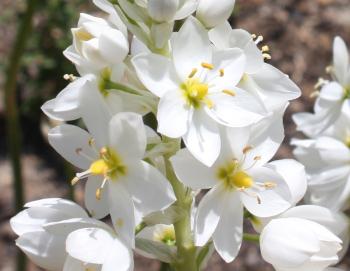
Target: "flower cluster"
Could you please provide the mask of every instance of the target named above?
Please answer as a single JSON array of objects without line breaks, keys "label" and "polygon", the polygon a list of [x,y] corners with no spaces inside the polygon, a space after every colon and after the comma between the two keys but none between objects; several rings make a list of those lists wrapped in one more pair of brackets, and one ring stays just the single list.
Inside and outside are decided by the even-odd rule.
[{"label": "flower cluster", "polygon": [[[62,123],[49,131],[48,139],[53,148],[79,170],[71,183],[84,182],[86,211],[74,203],[63,199],[45,199],[28,203],[26,209],[11,219],[11,226],[18,235],[17,244],[34,263],[47,270],[122,270],[133,270],[133,252],[168,263],[175,271],[197,271],[203,269],[214,250],[227,262],[235,260],[244,239],[259,241],[263,258],[280,271],[306,270],[323,271],[337,263],[346,250],[348,238],[348,223],[343,215],[319,206],[308,205],[295,206],[303,198],[307,188],[307,176],[303,165],[292,159],[271,161],[284,139],[283,114],[290,101],[300,96],[300,90],[285,74],[266,62],[270,57],[268,45],[260,45],[264,38],[240,29],[232,29],[227,20],[233,10],[234,0],[213,1],[209,0],[92,0],[105,14],[104,19],[81,13],[77,28],[72,29],[73,43],[63,54],[75,65],[79,75],[64,75],[71,82],[55,98],[45,103],[42,108],[47,117]],[[319,142],[298,142],[302,154],[308,162],[317,162],[307,156],[308,147],[314,156],[320,143],[329,148],[317,152],[318,158],[328,157],[312,168],[313,172],[329,161],[330,172],[342,172],[342,184],[333,186],[344,194],[349,189],[344,176],[349,174],[350,168],[345,163],[350,158],[348,148],[335,144],[323,144],[333,139],[323,138]],[[321,92],[318,109],[325,123],[323,105],[332,112],[331,122],[338,114],[332,109],[348,96],[347,90],[336,83],[330,83]],[[350,77],[345,75],[343,58],[337,54],[333,71],[335,78],[345,84]],[[244,218],[252,222],[258,234],[254,236],[244,233],[243,224]],[[344,120],[340,119],[337,127],[328,131],[334,134],[344,132]],[[313,183],[328,180],[327,187],[337,180],[317,175]],[[333,87],[346,96],[338,98],[333,95]],[[66,122],[81,119],[81,127]],[[145,121],[150,116],[157,120],[156,125]],[[335,45],[343,52],[342,43],[338,40]],[[340,196],[332,194],[337,201]]]}]

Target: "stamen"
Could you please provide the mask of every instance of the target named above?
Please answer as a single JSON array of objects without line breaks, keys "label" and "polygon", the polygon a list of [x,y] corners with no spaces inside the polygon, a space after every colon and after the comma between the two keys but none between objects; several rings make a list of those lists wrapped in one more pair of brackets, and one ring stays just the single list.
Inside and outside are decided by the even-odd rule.
[{"label": "stamen", "polygon": [[64,74],[63,77],[64,80],[71,81],[71,82],[75,80],[76,80],[77,77],[72,74]]},{"label": "stamen", "polygon": [[100,188],[99,187],[96,191],[95,195],[97,200],[101,200],[102,189]]},{"label": "stamen", "polygon": [[264,40],[263,36],[261,35],[260,35],[256,38],[255,43],[258,44]]},{"label": "stamen", "polygon": [[326,73],[332,73],[334,69],[333,66],[327,66],[325,70],[326,70]]},{"label": "stamen", "polygon": [[255,38],[256,40],[257,36],[256,34],[252,34],[251,36],[254,40]]},{"label": "stamen", "polygon": [[264,59],[270,60],[272,58],[270,54],[266,53],[263,53],[262,55]]},{"label": "stamen", "polygon": [[203,62],[202,64],[201,62],[201,65],[202,67],[210,70],[214,69],[214,65],[212,64]]},{"label": "stamen", "polygon": [[94,161],[94,158],[91,157],[84,153],[82,148],[76,148],[75,153],[76,151],[76,154],[81,156],[90,161]]},{"label": "stamen", "polygon": [[223,77],[225,73],[224,70],[225,69],[221,69],[219,70],[220,76],[221,77]]},{"label": "stamen", "polygon": [[262,45],[261,51],[264,52],[269,52],[269,50],[270,50],[268,45],[264,45],[263,47]]},{"label": "stamen", "polygon": [[272,182],[264,182],[264,184],[263,184],[266,189],[272,189],[276,187],[278,185],[276,183]]},{"label": "stamen", "polygon": [[88,142],[89,146],[92,147],[95,143],[95,139],[94,138],[90,138]]},{"label": "stamen", "polygon": [[212,109],[214,107],[214,103],[212,102],[213,101],[208,98],[206,98],[205,97],[204,102],[208,107],[210,109]]},{"label": "stamen", "polygon": [[78,177],[74,177],[71,181],[71,185],[74,186],[80,179]]},{"label": "stamen", "polygon": [[261,200],[260,196],[256,193],[251,191],[247,191],[246,188],[238,188],[237,190],[242,192],[251,197],[256,198],[258,204],[260,205],[262,201]]},{"label": "stamen", "polygon": [[320,91],[313,91],[309,96],[310,98],[314,98],[319,96],[320,95]]},{"label": "stamen", "polygon": [[243,154],[247,154],[249,151],[253,149],[253,146],[249,145],[248,145],[244,147],[242,151]]},{"label": "stamen", "polygon": [[198,70],[195,68],[194,69],[193,68],[191,72],[188,76],[188,78],[191,78],[196,74]]},{"label": "stamen", "polygon": [[224,93],[231,96],[236,96],[236,93],[234,91],[225,89],[226,90],[221,91]]},{"label": "stamen", "polygon": [[261,156],[256,156],[253,158],[256,162],[257,161],[261,160]]}]

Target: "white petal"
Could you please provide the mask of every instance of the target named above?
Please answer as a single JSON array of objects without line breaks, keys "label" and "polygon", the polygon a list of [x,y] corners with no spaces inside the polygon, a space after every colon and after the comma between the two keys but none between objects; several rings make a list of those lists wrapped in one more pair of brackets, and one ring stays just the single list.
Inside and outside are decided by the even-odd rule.
[{"label": "white petal", "polygon": [[233,30],[232,29],[229,23],[227,21],[222,24],[219,25],[214,28],[213,28],[208,32],[210,40],[215,46],[216,48],[221,49],[219,50],[225,49],[230,47],[230,35],[227,33],[229,33]]},{"label": "white petal", "polygon": [[133,257],[131,250],[126,247],[123,243],[116,238],[110,247],[110,250],[108,254],[104,263],[101,271],[115,271],[116,267],[121,271],[130,271],[134,270],[134,266]]},{"label": "white petal", "polygon": [[221,185],[216,185],[203,197],[199,204],[196,217],[195,224],[195,242],[197,246],[202,246],[206,244],[215,231],[219,222],[222,213],[224,208],[226,207],[224,203],[226,202],[226,193]]},{"label": "white petal", "polygon": [[134,202],[136,208],[142,212],[144,216],[145,215],[155,211],[163,210],[172,204],[176,199],[172,188],[168,180],[155,168],[149,164],[143,161],[140,161],[128,167],[128,175],[125,179],[124,185],[126,186]]},{"label": "white petal", "polygon": [[[217,91],[221,91],[225,89],[234,90],[233,88],[238,84],[242,77],[245,69],[246,59],[241,49],[235,48],[233,49],[228,49],[220,51],[214,52],[212,62],[214,69],[208,72],[208,79],[209,84],[214,86],[212,88]],[[220,74],[220,70],[224,70],[224,76],[217,76]]]},{"label": "white petal", "polygon": [[226,163],[228,159],[230,159],[234,158],[239,160],[243,158],[243,150],[249,145],[248,143],[251,132],[250,131],[250,127],[234,128],[228,127],[226,127],[221,129],[221,141],[222,139],[221,151],[219,159],[222,158]]},{"label": "white petal", "polygon": [[190,117],[192,113],[192,109],[186,105],[185,99],[180,91],[176,89],[168,91],[160,100],[158,107],[157,117],[158,121],[158,132],[172,138],[177,138],[182,136],[188,131],[189,121]]},{"label": "white petal", "polygon": [[174,69],[172,62],[167,58],[159,55],[153,54],[143,54],[135,56],[132,60],[135,69],[137,74],[141,82],[153,93],[159,97],[162,97],[167,91],[171,90],[178,89],[181,83]]},{"label": "white petal", "polygon": [[109,204],[111,219],[112,217],[113,226],[120,237],[120,238],[124,240],[128,246],[134,247],[135,238],[134,234],[136,225],[135,224],[135,218],[134,205],[131,196],[122,184],[122,180],[117,180],[110,183],[108,187],[109,196]]},{"label": "white petal", "polygon": [[284,159],[282,160],[277,160],[267,164],[267,167],[270,167],[282,176],[286,182],[292,195],[291,200],[291,205],[297,204],[304,196],[306,192],[307,186],[307,178],[304,166],[300,163],[294,160],[290,159]]},{"label": "white petal", "polygon": [[310,221],[296,218],[286,218],[282,219],[273,219],[263,230],[260,236],[260,242],[261,252],[264,260],[276,266],[287,268],[287,267],[296,268],[306,262],[311,256],[319,251],[319,241],[316,235],[312,232],[308,226]]},{"label": "white petal", "polygon": [[320,98],[325,100],[332,101],[339,101],[343,98],[344,94],[344,92],[343,88],[339,83],[335,82],[331,82],[323,86],[320,92]]},{"label": "white petal", "polygon": [[114,148],[119,156],[120,154],[122,160],[126,159],[129,161],[139,160],[143,158],[146,148],[147,143],[146,132],[144,124],[141,115],[135,113],[127,112],[123,112],[115,115],[111,120],[109,124],[109,138],[110,146]]},{"label": "white petal", "polygon": [[247,92],[238,88],[234,88],[235,96],[231,96],[227,94],[221,93],[214,93],[209,96],[215,106],[212,109],[208,111],[213,118],[218,122],[226,126],[237,127],[242,127],[250,125],[255,123],[262,119],[266,114],[265,110],[254,96]]},{"label": "white petal", "polygon": [[100,200],[96,199],[96,191],[101,187],[103,180],[102,176],[90,176],[86,182],[85,191],[84,195],[85,205],[89,212],[91,216],[97,219],[101,219],[108,215],[109,214],[107,189],[108,183],[106,183],[104,188],[102,191]]},{"label": "white petal", "polygon": [[198,1],[196,0],[187,0],[182,2],[184,2],[184,3],[180,8],[175,15],[174,20],[181,20],[187,17],[195,11],[197,7],[198,3]]},{"label": "white petal", "polygon": [[329,161],[329,164],[333,164],[346,163],[350,160],[350,152],[348,148],[344,143],[337,140],[333,138],[327,137],[321,137],[316,140],[315,146],[318,150],[321,157],[324,161]]},{"label": "white petal", "polygon": [[177,177],[181,182],[195,190],[200,189],[210,188],[214,186],[217,182],[216,181],[216,177],[215,173],[213,169],[208,167],[201,163],[193,157],[187,149],[182,149],[173,156],[170,159]]},{"label": "white petal", "polygon": [[107,28],[99,37],[99,46],[100,52],[104,59],[110,63],[117,64],[123,61],[127,55],[129,51],[129,45],[127,40],[121,31],[116,30],[111,28]]},{"label": "white petal", "polygon": [[66,244],[66,250],[69,255],[84,262],[96,264],[103,264],[105,261],[109,253],[115,238],[110,233],[103,229],[95,228],[83,228],[85,229],[80,229],[73,232],[67,237]]},{"label": "white petal", "polygon": [[188,132],[182,137],[184,141],[186,146],[193,156],[207,166],[211,166],[215,161],[218,157],[220,152],[220,144],[221,144],[218,125],[201,109],[199,109],[194,111]]},{"label": "white petal", "polygon": [[[248,174],[252,177],[254,181],[259,183],[270,182],[274,183],[276,186],[271,189],[254,189],[252,188],[247,191],[247,193],[243,192],[241,194],[241,198],[245,207],[253,214],[259,217],[267,217],[276,215],[281,213],[291,207],[291,194],[287,185],[286,182],[281,175],[271,169],[264,167],[260,167],[258,168],[254,168],[248,171]],[[255,192],[259,198],[259,199],[253,195],[251,195]]]},{"label": "white petal", "polygon": [[186,81],[185,80],[194,68],[201,69],[201,63],[205,62],[210,64],[211,60],[211,49],[207,31],[205,29],[194,17],[189,17],[185,22],[177,34],[172,41],[172,47],[173,59],[177,73],[180,77],[182,81]]},{"label": "white petal", "polygon": [[[92,139],[91,135],[84,130],[76,126],[66,124],[61,125],[51,129],[48,134],[48,139],[51,146],[61,155],[68,161],[77,167],[83,169],[87,169],[90,165],[93,159],[97,158],[96,154],[90,146],[88,142]],[[91,158],[91,160],[87,158]]]},{"label": "white petal", "polygon": [[346,84],[346,77],[348,72],[349,62],[349,56],[346,45],[342,38],[338,36],[334,39],[333,48],[333,61],[335,72],[337,78],[342,84]]},{"label": "white petal", "polygon": [[227,262],[233,261],[236,257],[240,249],[242,241],[243,233],[243,206],[240,199],[239,194],[235,191],[228,196],[227,202],[218,225],[213,236],[214,245],[216,250],[223,259]]},{"label": "white petal", "polygon": [[85,89],[80,94],[80,107],[82,118],[88,130],[94,138],[98,147],[100,148],[105,146],[108,141],[108,133],[106,133],[108,128],[108,124],[111,118],[111,114],[108,109],[104,100],[104,99],[97,86],[97,82],[88,82]]},{"label": "white petal", "polygon": [[48,233],[44,231],[37,231],[35,232],[29,232],[22,235],[16,240],[16,244],[29,258],[29,259],[42,268],[49,270],[56,271],[62,270],[64,263],[66,255],[65,248],[65,238],[61,236],[55,236]]},{"label": "white petal", "polygon": [[63,53],[64,56],[74,64],[75,64],[76,68],[81,76],[86,75],[92,72],[97,72],[99,67],[93,66],[93,63],[92,63],[84,58],[77,52],[73,46],[69,46]]},{"label": "white petal", "polygon": [[72,257],[68,255],[65,261],[64,268],[63,266],[63,271],[86,271],[87,269],[90,270],[98,271],[101,269],[100,265],[91,264],[87,264]]}]

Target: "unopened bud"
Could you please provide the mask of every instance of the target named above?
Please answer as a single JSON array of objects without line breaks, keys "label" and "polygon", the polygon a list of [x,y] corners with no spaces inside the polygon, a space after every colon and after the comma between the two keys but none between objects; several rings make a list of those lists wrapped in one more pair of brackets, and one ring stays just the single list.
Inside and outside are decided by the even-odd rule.
[{"label": "unopened bud", "polygon": [[229,18],[233,11],[235,0],[219,0],[221,1],[213,0],[199,0],[199,3],[197,8],[196,17],[208,28],[212,28],[218,25],[223,23]]},{"label": "unopened bud", "polygon": [[152,19],[158,22],[163,22],[172,21],[177,11],[179,4],[179,0],[148,0],[148,4],[147,9],[148,7],[148,12]]}]

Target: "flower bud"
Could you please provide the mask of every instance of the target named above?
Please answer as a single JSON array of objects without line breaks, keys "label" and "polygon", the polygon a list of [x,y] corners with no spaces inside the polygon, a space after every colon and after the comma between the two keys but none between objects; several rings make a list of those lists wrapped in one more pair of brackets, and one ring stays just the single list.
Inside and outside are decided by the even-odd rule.
[{"label": "flower bud", "polygon": [[179,0],[148,0],[148,4],[147,6],[149,15],[151,16],[154,21],[161,22],[172,21],[177,11],[179,4]]},{"label": "flower bud", "polygon": [[322,271],[329,266],[337,263],[339,259],[337,253],[340,251],[342,242],[337,236],[324,226],[310,220],[301,218],[281,218],[270,221],[261,233],[260,240],[260,245],[262,257],[268,262],[274,266],[276,270],[305,270]]},{"label": "flower bud", "polygon": [[197,8],[196,17],[208,28],[212,28],[222,23],[227,20],[230,16],[233,10],[235,2],[235,0],[219,0],[221,1],[213,0],[199,0],[199,3]]}]

